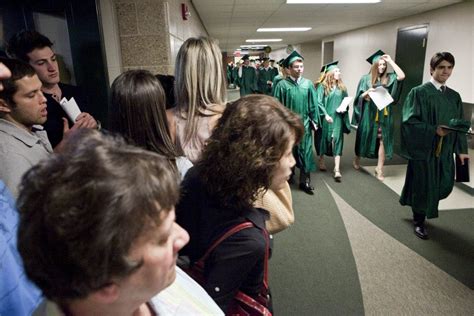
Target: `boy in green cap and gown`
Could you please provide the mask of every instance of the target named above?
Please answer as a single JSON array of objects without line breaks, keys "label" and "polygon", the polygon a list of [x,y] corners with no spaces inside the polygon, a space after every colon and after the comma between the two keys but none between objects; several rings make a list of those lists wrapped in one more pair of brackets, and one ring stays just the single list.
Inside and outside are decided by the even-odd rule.
[{"label": "boy in green cap and gown", "polygon": [[258,75],[258,86],[259,90],[262,94],[271,95],[272,89],[272,80],[274,76],[274,72],[272,68],[270,67],[269,62],[269,58],[263,58],[263,62],[261,67],[259,68]]},{"label": "boy in green cap and gown", "polygon": [[300,170],[300,179],[299,188],[309,195],[314,194],[314,187],[311,185],[310,172],[316,171],[313,150],[313,137],[311,129],[312,124],[319,126],[319,115],[316,103],[316,92],[312,81],[302,77],[304,69],[303,62],[303,58],[298,52],[294,51],[283,61],[283,67],[287,68],[289,73],[288,77],[278,82],[274,90],[274,97],[280,101],[281,103],[301,117],[305,130],[304,136],[300,143],[295,146],[293,152],[297,164],[296,165]]},{"label": "boy in green cap and gown", "polygon": [[426,240],[429,237],[424,224],[426,219],[437,218],[439,200],[446,198],[452,191],[454,183],[454,168],[453,153],[456,153],[463,164],[468,163],[466,134],[450,131],[442,128],[441,125],[448,125],[451,119],[463,119],[463,105],[459,94],[445,85],[452,72],[455,62],[454,56],[447,52],[436,53],[431,59],[430,64],[431,78],[429,82],[413,88],[408,95],[403,106],[401,132],[402,148],[405,158],[409,159],[407,169],[404,187],[400,198],[400,205],[410,205],[412,209],[416,236]]},{"label": "boy in green cap and gown", "polygon": [[[360,169],[360,157],[370,158],[374,158],[378,159],[375,171],[377,177],[380,181],[384,181],[383,168],[386,159],[391,159],[393,154],[393,123],[392,106],[396,103],[401,91],[401,83],[404,79],[405,75],[401,68],[386,54],[379,49],[366,60],[372,65],[369,73],[363,76],[359,82],[354,100],[354,112],[352,120],[352,124],[358,126],[356,137],[355,150],[355,157],[353,165],[355,169]],[[384,87],[395,101],[380,111],[368,94],[380,86]],[[388,72],[388,65],[392,66],[394,72]]]},{"label": "boy in green cap and gown", "polygon": [[250,65],[249,55],[245,55],[242,57],[243,63],[240,68],[239,66],[238,72],[238,76],[236,79],[237,84],[240,88],[240,97],[250,94],[256,93],[258,89],[257,86],[257,76],[256,69]]}]

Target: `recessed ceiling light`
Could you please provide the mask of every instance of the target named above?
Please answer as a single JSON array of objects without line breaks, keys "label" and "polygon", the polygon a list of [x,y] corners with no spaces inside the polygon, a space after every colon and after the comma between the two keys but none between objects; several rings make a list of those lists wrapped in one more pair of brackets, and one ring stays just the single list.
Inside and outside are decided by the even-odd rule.
[{"label": "recessed ceiling light", "polygon": [[310,27],[282,27],[278,28],[261,28],[257,29],[257,32],[300,32],[307,31],[313,29]]},{"label": "recessed ceiling light", "polygon": [[247,43],[264,42],[280,42],[283,40],[281,39],[247,39],[246,41]]},{"label": "recessed ceiling light", "polygon": [[382,1],[380,0],[287,0],[286,4],[345,4],[364,3],[378,3]]}]

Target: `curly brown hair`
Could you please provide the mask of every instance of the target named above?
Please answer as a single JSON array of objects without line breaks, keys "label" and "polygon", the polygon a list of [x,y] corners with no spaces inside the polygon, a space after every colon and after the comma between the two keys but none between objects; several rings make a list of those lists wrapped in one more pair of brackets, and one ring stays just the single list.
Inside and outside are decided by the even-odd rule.
[{"label": "curly brown hair", "polygon": [[266,190],[270,186],[274,170],[293,137],[297,144],[303,136],[304,132],[300,117],[286,108],[273,97],[261,95],[249,95],[229,104],[224,112],[211,136],[199,162],[200,173],[209,193],[225,206],[238,210],[251,206],[260,190]]}]

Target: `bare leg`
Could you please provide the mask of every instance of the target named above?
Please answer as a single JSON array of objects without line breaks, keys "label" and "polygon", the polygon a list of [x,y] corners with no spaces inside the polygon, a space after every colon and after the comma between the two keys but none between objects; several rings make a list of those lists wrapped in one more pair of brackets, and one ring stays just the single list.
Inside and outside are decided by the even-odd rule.
[{"label": "bare leg", "polygon": [[353,165],[354,169],[359,170],[360,168],[360,158],[359,156],[355,156],[354,160],[353,161]]},{"label": "bare leg", "polygon": [[327,170],[324,159],[324,155],[320,155],[322,156],[319,156],[319,160],[318,165],[320,171],[325,171]]},{"label": "bare leg", "polygon": [[382,181],[384,180],[383,169],[384,164],[385,160],[385,151],[384,146],[383,139],[380,139],[380,142],[378,154],[378,159],[377,166],[375,170],[376,175],[378,180]]},{"label": "bare leg", "polygon": [[342,177],[341,173],[340,172],[340,160],[341,156],[339,155],[338,155],[334,157],[335,168],[334,169],[334,178],[336,182],[340,182]]}]

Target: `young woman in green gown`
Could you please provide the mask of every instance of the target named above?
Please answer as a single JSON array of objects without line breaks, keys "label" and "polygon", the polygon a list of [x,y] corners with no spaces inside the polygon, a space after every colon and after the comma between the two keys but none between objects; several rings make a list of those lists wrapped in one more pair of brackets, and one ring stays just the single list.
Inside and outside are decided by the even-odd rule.
[{"label": "young woman in green gown", "polygon": [[[401,83],[405,77],[403,70],[394,62],[390,56],[379,50],[366,60],[372,64],[370,73],[363,76],[359,82],[354,102],[354,114],[352,120],[352,124],[358,126],[355,147],[355,158],[353,164],[355,169],[360,169],[360,157],[370,158],[374,158],[378,159],[377,166],[375,172],[378,179],[384,181],[383,168],[385,159],[391,159],[393,152],[393,119],[392,106],[396,103],[401,90]],[[382,110],[378,110],[375,104],[370,98],[369,93],[379,86],[383,86],[393,97],[394,101]],[[387,72],[388,64],[392,67],[394,72]]]},{"label": "young woman in green gown", "polygon": [[324,163],[324,155],[329,156],[334,156],[334,179],[340,183],[342,176],[340,170],[340,159],[343,151],[344,133],[350,133],[350,124],[347,109],[338,112],[338,108],[341,104],[344,98],[348,96],[346,87],[342,81],[341,72],[337,65],[337,61],[322,67],[324,74],[321,82],[317,88],[317,104],[319,108],[322,108],[326,111],[320,111],[321,114],[325,112],[333,119],[329,121],[321,118],[321,130],[317,132],[316,143],[316,147],[320,155],[319,162],[320,170]]}]

